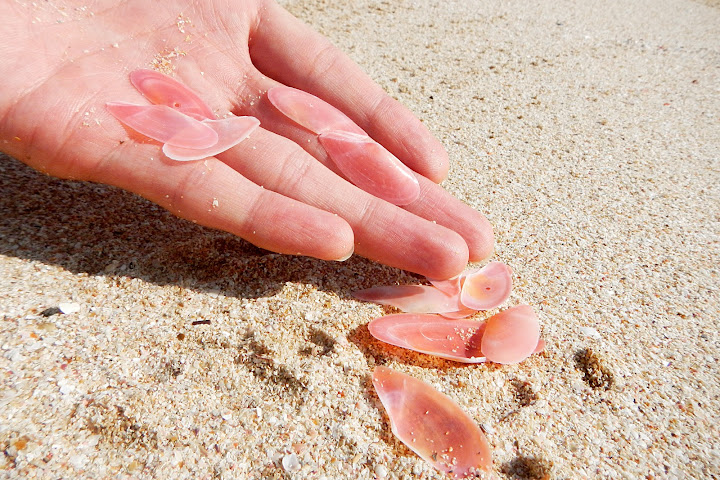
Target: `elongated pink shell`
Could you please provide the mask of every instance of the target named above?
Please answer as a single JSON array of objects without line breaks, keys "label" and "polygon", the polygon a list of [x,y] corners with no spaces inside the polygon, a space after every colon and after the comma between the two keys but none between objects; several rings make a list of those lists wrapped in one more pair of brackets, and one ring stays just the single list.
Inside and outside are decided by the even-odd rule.
[{"label": "elongated pink shell", "polygon": [[238,144],[248,137],[260,124],[259,120],[254,117],[248,116],[230,117],[224,119],[212,120],[203,120],[202,123],[211,127],[218,135],[218,142],[213,146],[203,149],[191,149],[178,147],[168,144],[163,145],[163,153],[168,157],[174,160],[183,161],[199,160],[219,154]]},{"label": "elongated pink shell", "polygon": [[418,285],[396,285],[392,286],[381,286],[354,292],[353,296],[360,300],[393,306],[406,312],[415,313],[435,313],[456,312],[464,308],[459,301],[459,295],[448,295],[432,286]]},{"label": "elongated pink shell", "polygon": [[318,139],[340,171],[344,175],[354,184],[365,191],[389,202],[400,206],[409,204],[415,201],[420,195],[420,189],[419,184],[413,172],[386,149],[366,135],[361,135],[347,132],[331,131],[319,135]]},{"label": "elongated pink shell", "polygon": [[212,128],[193,118],[165,105],[138,105],[122,102],[110,102],[105,105],[109,112],[123,123],[140,133],[162,143],[167,143],[179,147],[200,149],[210,147],[218,143],[218,135]]},{"label": "elongated pink shell", "polygon": [[489,310],[500,306],[510,295],[512,288],[512,270],[506,265],[500,262],[491,262],[479,270],[466,273],[462,281],[461,301],[464,306],[477,310]]},{"label": "elongated pink shell", "polygon": [[202,100],[199,96],[183,84],[168,76],[152,70],[140,69],[130,73],[130,82],[153,104],[168,106],[196,119],[215,119],[213,112]]},{"label": "elongated pink shell", "polygon": [[544,342],[540,343],[540,328],[538,319],[532,308],[527,305],[521,305],[503,311],[488,319],[481,345],[481,351],[489,361],[504,364],[510,364],[519,363],[534,353],[538,349],[544,348]]},{"label": "elongated pink shell", "polygon": [[476,423],[453,400],[422,381],[385,367],[376,367],[373,373],[373,384],[382,403],[387,412],[393,434],[418,455],[437,469],[460,478],[481,470],[489,472],[492,466],[491,450],[486,438]]},{"label": "elongated pink shell", "polygon": [[311,94],[297,89],[285,86],[279,86],[270,89],[267,94],[270,101],[281,113],[300,125],[316,134],[332,131],[342,131],[365,135],[367,134],[341,111],[326,102]]},{"label": "elongated pink shell", "polygon": [[368,327],[371,334],[376,338],[384,342],[397,346],[463,363],[481,363],[487,361],[481,351],[481,343],[485,327],[485,322],[466,320],[449,320],[438,315],[426,314],[395,314],[381,317],[369,322]]}]

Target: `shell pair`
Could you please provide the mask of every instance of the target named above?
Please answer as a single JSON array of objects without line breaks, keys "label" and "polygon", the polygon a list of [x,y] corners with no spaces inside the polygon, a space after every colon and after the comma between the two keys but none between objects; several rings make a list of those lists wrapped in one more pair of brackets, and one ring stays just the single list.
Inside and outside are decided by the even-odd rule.
[{"label": "shell pair", "polygon": [[191,90],[179,82],[167,76],[151,70],[143,69],[133,71],[130,75],[131,84],[154,105],[140,105],[124,102],[108,102],[106,107],[110,113],[123,123],[139,133],[164,144],[163,152],[168,158],[179,161],[199,160],[219,154],[238,144],[250,135],[260,124],[259,120],[250,116],[233,116],[222,119],[217,119],[210,108]]}]

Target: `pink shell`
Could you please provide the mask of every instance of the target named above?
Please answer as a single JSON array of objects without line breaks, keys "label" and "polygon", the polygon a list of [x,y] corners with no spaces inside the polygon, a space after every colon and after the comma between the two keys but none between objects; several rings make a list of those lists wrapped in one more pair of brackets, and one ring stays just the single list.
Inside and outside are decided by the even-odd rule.
[{"label": "pink shell", "polygon": [[195,149],[183,148],[167,144],[163,145],[163,153],[168,157],[177,161],[185,161],[198,160],[217,155],[235,146],[248,137],[260,124],[259,120],[254,117],[248,116],[241,117],[229,117],[224,119],[214,120],[203,120],[202,123],[211,127],[218,135],[218,142],[213,146],[203,149]]},{"label": "pink shell", "polygon": [[438,470],[451,474],[459,478],[481,470],[488,472],[492,466],[491,450],[486,438],[476,423],[453,400],[422,381],[385,367],[376,367],[373,373],[373,384],[390,420],[392,433],[408,447]]},{"label": "pink shell", "polygon": [[218,142],[218,135],[212,128],[193,118],[165,105],[138,105],[122,102],[108,102],[106,106],[109,112],[120,121],[143,135],[163,143],[168,143],[178,147],[199,149],[211,147]]},{"label": "pink shell", "polygon": [[297,89],[285,86],[279,86],[270,89],[267,94],[270,101],[277,109],[287,117],[316,134],[332,131],[342,131],[365,135],[367,134],[341,111],[326,102],[311,94]]},{"label": "pink shell", "polygon": [[369,322],[368,327],[371,334],[379,340],[400,347],[464,363],[481,363],[486,361],[481,351],[481,343],[485,327],[485,322],[466,320],[449,320],[438,315],[424,314],[396,314],[381,317]]},{"label": "pink shell", "polygon": [[319,135],[318,139],[341,173],[352,183],[369,193],[391,203],[402,206],[413,202],[420,196],[420,189],[419,184],[413,172],[386,149],[366,135],[337,131],[330,131]]},{"label": "pink shell", "polygon": [[406,312],[415,313],[435,313],[456,312],[464,308],[459,302],[459,295],[450,296],[432,286],[418,285],[395,285],[393,286],[381,286],[354,292],[353,296],[360,300],[393,306]]},{"label": "pink shell", "polygon": [[187,87],[178,81],[168,76],[152,70],[144,69],[134,70],[130,75],[130,81],[151,103],[170,107],[198,120],[207,119],[215,119],[215,116],[210,108],[202,101],[200,97]]},{"label": "pink shell", "polygon": [[518,363],[535,353],[536,349],[544,349],[544,342],[540,343],[540,328],[538,319],[532,308],[527,305],[521,305],[503,311],[488,319],[481,345],[481,351],[489,361],[504,364],[511,364]]},{"label": "pink shell", "polygon": [[489,310],[497,307],[507,300],[512,290],[512,270],[507,266],[500,262],[491,262],[479,270],[466,273],[462,282],[461,303],[467,307],[477,310]]}]

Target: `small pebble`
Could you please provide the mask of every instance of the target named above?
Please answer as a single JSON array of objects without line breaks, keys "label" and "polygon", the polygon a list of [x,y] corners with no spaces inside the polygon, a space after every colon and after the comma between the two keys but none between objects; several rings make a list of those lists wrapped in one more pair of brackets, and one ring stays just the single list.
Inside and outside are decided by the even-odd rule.
[{"label": "small pebble", "polygon": [[285,471],[293,473],[299,471],[301,467],[300,463],[296,455],[293,452],[292,454],[288,454],[283,457],[282,461],[282,465]]},{"label": "small pebble", "polygon": [[388,472],[387,468],[383,465],[376,465],[374,472],[378,480],[382,480],[386,478],[388,473]]},{"label": "small pebble", "polygon": [[50,307],[40,312],[40,316],[41,315],[45,317],[48,317],[61,313],[61,312],[60,308],[56,307]]}]

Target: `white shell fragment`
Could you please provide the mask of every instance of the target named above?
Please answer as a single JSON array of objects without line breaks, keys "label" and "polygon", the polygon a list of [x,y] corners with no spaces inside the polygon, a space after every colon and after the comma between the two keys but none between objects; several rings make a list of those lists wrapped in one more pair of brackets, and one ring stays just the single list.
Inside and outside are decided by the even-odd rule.
[{"label": "white shell fragment", "polygon": [[79,304],[78,303],[70,302],[62,302],[64,303],[59,303],[58,306],[59,310],[64,314],[72,314],[77,313],[79,312],[81,308]]}]

